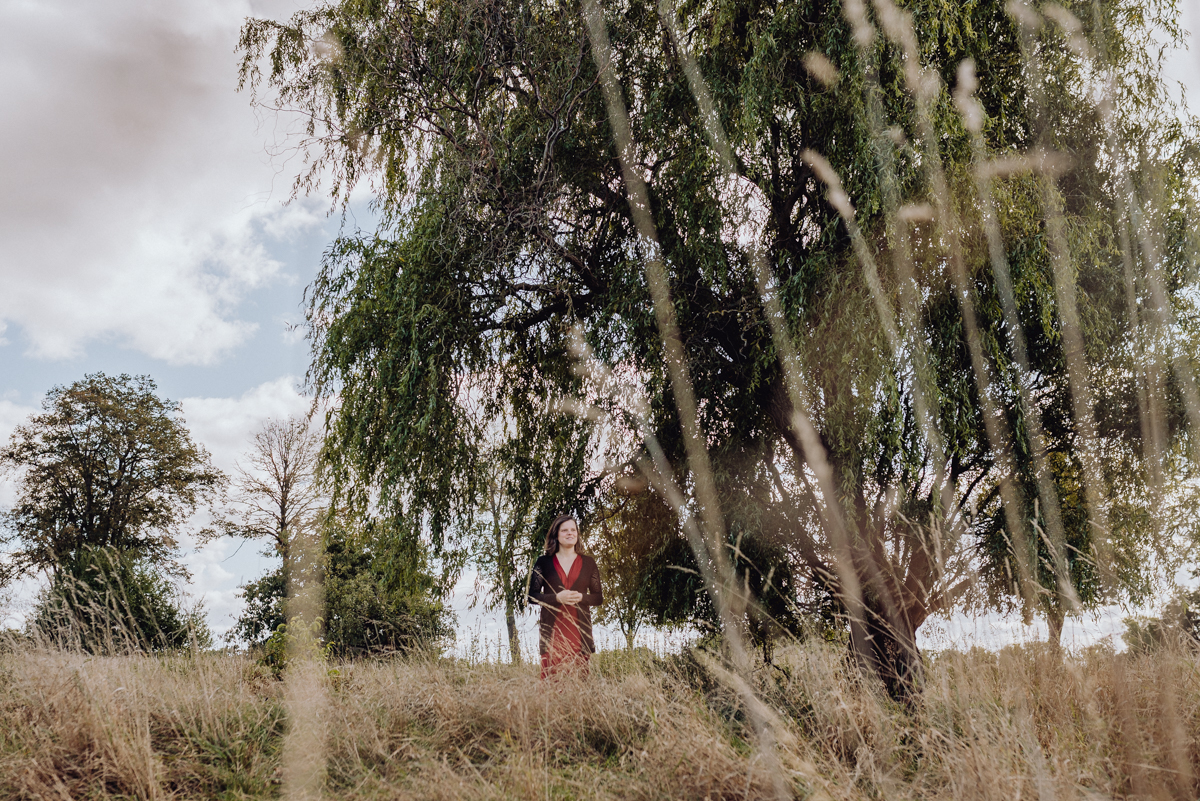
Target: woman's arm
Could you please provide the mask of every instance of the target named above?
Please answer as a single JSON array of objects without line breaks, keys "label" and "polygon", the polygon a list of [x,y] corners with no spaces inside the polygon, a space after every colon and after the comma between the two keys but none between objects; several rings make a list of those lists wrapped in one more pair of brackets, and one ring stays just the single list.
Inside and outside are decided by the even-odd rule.
[{"label": "woman's arm", "polygon": [[583,594],[583,599],[578,603],[582,606],[584,605],[591,606],[600,606],[603,602],[603,597],[599,569],[594,559],[591,559],[591,573],[588,584]]},{"label": "woman's arm", "polygon": [[535,562],[530,584],[528,599],[531,604],[546,606],[552,608],[557,608],[559,604],[555,593],[544,576],[539,564]]}]

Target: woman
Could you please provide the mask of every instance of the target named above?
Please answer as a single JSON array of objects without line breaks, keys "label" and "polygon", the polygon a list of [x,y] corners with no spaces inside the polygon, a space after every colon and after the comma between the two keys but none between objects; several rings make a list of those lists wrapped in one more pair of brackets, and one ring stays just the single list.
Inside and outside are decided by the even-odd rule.
[{"label": "woman", "polygon": [[530,582],[529,602],[541,606],[539,649],[542,667],[542,678],[577,669],[586,674],[588,661],[594,650],[591,619],[591,607],[600,605],[603,599],[599,572],[595,560],[577,551],[579,533],[577,521],[570,515],[560,515],[551,524],[546,537],[545,554],[536,560]]}]

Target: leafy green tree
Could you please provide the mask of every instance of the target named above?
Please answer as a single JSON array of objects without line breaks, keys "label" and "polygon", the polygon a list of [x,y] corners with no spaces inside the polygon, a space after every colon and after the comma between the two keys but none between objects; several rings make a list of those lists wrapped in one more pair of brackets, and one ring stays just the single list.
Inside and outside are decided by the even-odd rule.
[{"label": "leafy green tree", "polygon": [[[243,80],[308,113],[312,166],[297,191],[330,174],[341,197],[359,180],[371,180],[383,222],[378,232],[338,238],[308,294],[314,389],[338,396],[326,444],[334,474],[403,519],[422,521],[436,549],[472,513],[488,474],[483,423],[463,411],[484,398],[497,410],[521,408],[529,397],[582,397],[609,415],[593,435],[610,465],[637,466],[659,446],[685,489],[702,478],[687,466],[684,427],[643,267],[653,258],[665,269],[738,584],[835,599],[848,617],[854,654],[901,695],[920,668],[915,632],[929,616],[961,602],[982,559],[1028,571],[1024,549],[1040,540],[1025,511],[1036,499],[1054,545],[1054,593],[1078,597],[1063,559],[1065,530],[1044,500],[1050,453],[1058,453],[1086,478],[1084,517],[1104,522],[1114,485],[1091,480],[1107,448],[1143,462],[1135,386],[1118,378],[1145,360],[1124,346],[1139,329],[1127,319],[1122,240],[1131,227],[1117,196],[1123,170],[1168,175],[1159,223],[1179,238],[1194,218],[1193,131],[1170,121],[1157,56],[1141,47],[1152,35],[1178,36],[1174,3],[1069,3],[1083,21],[1080,33],[1015,6],[1033,25],[1017,24],[1001,0],[956,4],[801,0],[783,5],[753,0],[659,6],[640,0],[609,8],[603,21],[633,140],[617,142],[579,4],[441,0],[424,3],[327,2],[284,23],[252,20],[243,28]],[[716,515],[691,497],[681,511],[646,502],[638,525],[660,560],[650,608],[660,616],[714,619],[695,552],[688,549],[676,513]],[[580,330],[596,357],[645,393],[645,412],[576,368],[570,330]],[[649,243],[631,211],[621,153],[647,184],[657,240]],[[1187,253],[1180,240],[1164,251],[1170,298],[1185,299]],[[593,508],[606,481],[580,482],[578,508]],[[1104,44],[1104,63],[1070,46],[1076,34]],[[1028,599],[1034,578],[1017,578],[997,590]],[[1045,150],[1070,154],[1074,168],[1057,175]],[[964,61],[983,77],[969,92]],[[1093,64],[1113,68],[1107,88]],[[713,106],[698,103],[697,75]],[[1143,281],[1133,291],[1144,300],[1154,287]]]},{"label": "leafy green tree", "polygon": [[409,574],[424,579],[419,584],[409,580],[400,583],[376,552],[389,547],[388,537],[376,531],[367,546],[344,533],[334,531],[327,540],[324,575],[325,609],[325,635],[335,655],[352,655],[439,647],[453,636],[453,615],[444,605],[435,575],[429,570],[424,553],[389,550],[388,560],[406,559]]},{"label": "leafy green tree", "polygon": [[245,602],[245,607],[225,636],[226,642],[233,643],[242,642],[252,646],[261,646],[281,626],[286,624],[285,606],[287,598],[287,579],[284,569],[280,566],[239,588],[239,593]]},{"label": "leafy green tree", "polygon": [[[692,626],[707,634],[716,632],[721,624],[717,608],[704,587],[696,557],[685,540],[670,527],[676,513],[659,495],[648,491],[645,480],[626,475],[615,481],[618,498],[602,509],[589,537],[605,581],[605,605],[596,610],[596,621],[616,625],[625,636],[627,648],[632,650],[637,631],[645,624],[669,628]],[[764,660],[770,662],[775,641],[784,633],[800,634],[806,622],[817,623],[815,607],[832,599],[797,581],[790,557],[779,540],[761,536],[762,529],[748,530],[735,519],[731,528],[733,567],[753,603],[741,612],[740,619],[753,645],[762,649]]]},{"label": "leafy green tree", "polygon": [[[1030,136],[1041,152],[1068,154],[1075,162],[1059,181],[1060,196],[1044,190],[1041,206],[1014,206],[1008,216],[1031,233],[1044,232],[1051,269],[1041,280],[1054,278],[1060,320],[1063,289],[1078,293],[1078,324],[1084,333],[1074,367],[1069,332],[1059,327],[1042,345],[1030,338],[1028,348],[1047,348],[1048,359],[1031,354],[1022,366],[1018,337],[1011,332],[1010,387],[1026,387],[1004,403],[1013,439],[1010,471],[997,472],[977,502],[974,530],[983,556],[977,601],[1046,616],[1053,644],[1059,642],[1065,617],[1106,602],[1145,602],[1179,564],[1179,542],[1195,531],[1194,498],[1196,403],[1185,400],[1196,371],[1196,308],[1186,287],[1194,282],[1196,193],[1183,185],[1197,158],[1196,122],[1176,105],[1161,74],[1161,51],[1151,43],[1156,35],[1177,38],[1178,7],[1170,3],[1071,5],[1078,18],[1053,3],[1019,12],[1031,95]],[[1078,108],[1071,98],[1089,90],[1104,97],[1075,120],[1062,119]],[[1023,537],[1013,527],[1014,518],[1033,524]],[[1077,285],[1056,275],[1060,270],[1078,278]],[[1010,252],[1015,278],[1022,260]],[[1004,481],[1015,491],[1003,499]],[[1022,571],[1033,581],[1021,588]],[[1089,214],[1084,198],[1097,205]]]},{"label": "leafy green tree", "polygon": [[[452,614],[445,607],[424,553],[403,550],[411,540],[388,531],[378,522],[360,530],[348,525],[344,518],[325,513],[315,526],[296,535],[321,538],[319,568],[308,572],[302,566],[286,562],[240,589],[247,605],[226,637],[229,642],[243,642],[277,656],[285,649],[272,645],[274,640],[282,641],[290,628],[318,629],[331,655],[349,656],[437,646],[453,634]],[[289,608],[289,597],[295,597],[297,582],[320,581],[322,608],[320,621],[304,619]]]},{"label": "leafy green tree", "polygon": [[625,638],[626,650],[633,651],[637,632],[651,620],[646,594],[653,577],[645,569],[652,563],[640,554],[637,530],[621,517],[622,506],[610,513],[602,515],[594,524],[589,536],[588,551],[598,560],[604,584],[605,603],[594,611],[594,623],[615,625]]},{"label": "leafy green tree", "polygon": [[212,646],[212,638],[201,604],[189,606],[181,594],[165,576],[135,554],[109,548],[86,551],[53,574],[50,585],[41,593],[27,628],[31,634],[67,647],[78,648],[90,653],[110,653],[128,650],[162,651],[192,647],[206,649]]},{"label": "leafy green tree", "polygon": [[186,573],[177,560],[179,531],[199,507],[214,501],[227,480],[212,464],[206,449],[192,441],[176,403],[159,398],[150,377],[108,376],[98,372],[65,387],[56,387],[47,394],[42,411],[15,429],[7,446],[0,450],[0,466],[17,476],[17,500],[3,516],[2,542],[8,547],[7,558],[0,567],[0,585],[20,576],[46,572],[53,578],[65,571],[79,579],[93,563],[94,553],[114,553],[122,566],[126,559],[178,576]]}]

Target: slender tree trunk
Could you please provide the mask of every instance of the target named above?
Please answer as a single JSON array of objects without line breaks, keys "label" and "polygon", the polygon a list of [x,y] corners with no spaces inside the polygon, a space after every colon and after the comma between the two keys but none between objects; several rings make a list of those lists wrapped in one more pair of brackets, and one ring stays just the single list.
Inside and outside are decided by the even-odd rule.
[{"label": "slender tree trunk", "polygon": [[507,593],[505,605],[505,619],[507,628],[511,662],[515,665],[522,662],[513,598],[511,593]]},{"label": "slender tree trunk", "polygon": [[506,567],[506,561],[501,561],[500,587],[504,595],[505,617],[510,655],[512,664],[519,664],[521,660],[520,646],[517,626],[512,571]]},{"label": "slender tree trunk", "polygon": [[492,515],[495,556],[500,589],[504,596],[505,618],[511,662],[516,665],[521,662],[520,647],[516,622],[512,564],[515,532],[511,529],[506,532],[502,530],[500,523],[500,490],[493,484],[491,488],[490,504]]},{"label": "slender tree trunk", "polygon": [[1054,649],[1061,649],[1061,639],[1065,616],[1064,610],[1060,606],[1054,605],[1047,610],[1046,616],[1049,630],[1048,638],[1048,642]]}]

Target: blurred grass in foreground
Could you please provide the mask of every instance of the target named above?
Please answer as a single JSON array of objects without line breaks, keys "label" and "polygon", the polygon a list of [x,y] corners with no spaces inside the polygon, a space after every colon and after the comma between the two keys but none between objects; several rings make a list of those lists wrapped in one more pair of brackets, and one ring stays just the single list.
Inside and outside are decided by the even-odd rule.
[{"label": "blurred grass in foreground", "polygon": [[[780,649],[773,667],[759,664],[754,674],[760,695],[780,719],[779,757],[796,798],[1194,798],[1200,761],[1200,673],[1195,652],[1167,648],[1148,654],[1117,654],[1100,647],[1069,656],[1036,646],[933,656],[921,705],[906,710],[846,676],[844,649],[813,642]],[[533,668],[423,657],[327,665],[326,798],[570,798],[756,798],[769,792],[738,698],[712,675],[703,650],[661,660],[646,652],[597,654],[588,684],[544,685]],[[45,649],[17,648],[0,655],[0,797],[17,799],[118,798],[270,798],[281,793],[281,742],[286,732],[283,685],[248,657],[217,654],[95,657]]]}]

